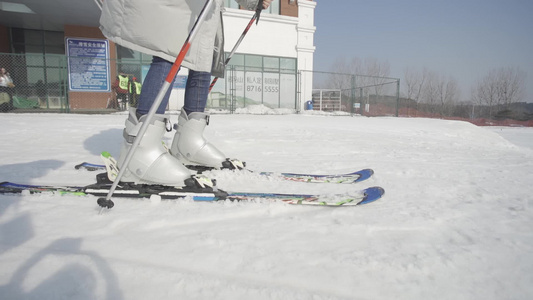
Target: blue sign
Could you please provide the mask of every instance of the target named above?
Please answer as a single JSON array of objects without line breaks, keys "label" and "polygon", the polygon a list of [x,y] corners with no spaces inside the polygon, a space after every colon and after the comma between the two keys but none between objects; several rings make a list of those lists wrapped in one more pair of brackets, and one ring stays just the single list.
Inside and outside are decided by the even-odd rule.
[{"label": "blue sign", "polygon": [[83,39],[67,38],[66,43],[66,50],[68,57],[69,90],[73,91],[100,92],[110,92],[109,44],[107,40],[90,39]]}]

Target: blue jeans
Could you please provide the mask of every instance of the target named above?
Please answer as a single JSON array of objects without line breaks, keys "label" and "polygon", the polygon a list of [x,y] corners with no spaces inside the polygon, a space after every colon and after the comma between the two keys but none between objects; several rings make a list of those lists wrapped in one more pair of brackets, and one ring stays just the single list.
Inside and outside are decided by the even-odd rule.
[{"label": "blue jeans", "polygon": [[[173,63],[158,57],[154,56],[148,72],[143,84],[137,110],[138,116],[147,114],[167,77]],[[210,72],[198,72],[190,69],[186,85],[184,104],[184,108],[187,113],[196,112],[203,112],[206,105],[211,77]],[[156,112],[158,114],[164,114],[167,106],[172,88],[172,86],[165,95],[159,107]]]}]

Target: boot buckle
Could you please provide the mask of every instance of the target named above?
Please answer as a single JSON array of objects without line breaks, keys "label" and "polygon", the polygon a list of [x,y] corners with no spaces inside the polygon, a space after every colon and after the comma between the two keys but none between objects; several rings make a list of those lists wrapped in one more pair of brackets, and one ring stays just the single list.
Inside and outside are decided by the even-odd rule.
[{"label": "boot buckle", "polygon": [[215,184],[215,182],[206,176],[201,175],[197,175],[193,177],[196,181],[196,182],[201,188],[205,188],[208,187],[213,188]]}]

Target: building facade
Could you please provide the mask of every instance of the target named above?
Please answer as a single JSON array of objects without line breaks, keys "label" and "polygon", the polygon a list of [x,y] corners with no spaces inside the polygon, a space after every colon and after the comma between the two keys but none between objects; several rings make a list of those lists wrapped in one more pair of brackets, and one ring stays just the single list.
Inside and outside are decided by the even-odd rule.
[{"label": "building facade", "polygon": [[[69,110],[98,109],[118,106],[113,104],[115,96],[111,88],[116,77],[121,73],[142,82],[152,57],[119,46],[105,39],[98,28],[101,1],[59,0],[62,9],[48,7],[31,0],[19,0],[21,6],[0,6],[0,65],[10,70],[20,92],[28,98],[40,98],[37,86],[45,86],[46,107],[54,108],[57,103],[51,100],[59,101],[61,107],[67,105]],[[262,104],[274,108],[291,108],[302,110],[305,101],[311,99],[312,87],[312,72],[304,72],[298,77],[298,70],[313,70],[314,10],[317,2],[306,0],[274,0],[270,8],[262,13],[259,24],[252,27],[239,47],[228,65],[225,78],[218,81],[209,98],[208,106],[212,108],[232,108],[255,104]],[[226,0],[226,9],[223,15],[225,34],[225,52],[230,52],[254,13],[240,9],[234,0]],[[185,69],[178,74],[169,105],[169,109],[178,110],[183,102],[183,89],[187,74]]]}]

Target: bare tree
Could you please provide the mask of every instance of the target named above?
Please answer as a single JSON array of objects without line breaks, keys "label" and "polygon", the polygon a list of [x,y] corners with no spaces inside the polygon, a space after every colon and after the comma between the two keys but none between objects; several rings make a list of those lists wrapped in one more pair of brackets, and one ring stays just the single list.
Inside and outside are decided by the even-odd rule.
[{"label": "bare tree", "polygon": [[480,105],[484,105],[488,106],[489,110],[489,117],[492,117],[492,111],[493,107],[497,104],[497,96],[496,85],[493,83],[496,81],[493,77],[494,73],[490,73],[478,82],[475,88],[472,93],[472,98],[474,103]]},{"label": "bare tree", "polygon": [[473,90],[472,95],[474,102],[480,105],[485,105],[489,107],[489,117],[492,117],[494,107],[498,105],[508,105],[522,100],[524,93],[524,85],[526,73],[517,68],[508,67],[506,68],[493,69],[483,78],[479,81]]},{"label": "bare tree", "polygon": [[500,104],[503,104],[507,106],[512,103],[518,102],[523,98],[524,94],[524,84],[526,76],[525,72],[520,71],[518,68],[512,68],[502,68],[497,70],[498,86],[498,96]]},{"label": "bare tree", "polygon": [[[351,60],[347,60],[344,56],[336,59],[331,69],[332,74],[329,77],[328,81],[330,86],[336,88],[345,89],[351,87],[351,75],[356,75],[356,83],[357,87],[374,86],[382,85],[387,80],[383,77],[388,77],[390,73],[390,64],[387,62],[380,62],[374,58],[368,58],[363,61],[357,57],[353,57]],[[376,93],[377,94],[379,90],[377,86]]]},{"label": "bare tree", "polygon": [[403,82],[405,86],[406,92],[406,96],[409,100],[413,100],[417,103],[419,103],[422,93],[424,85],[427,79],[427,70],[425,69],[421,72],[411,69],[407,68],[404,72],[404,78]]},{"label": "bare tree", "polygon": [[374,58],[367,58],[364,62],[362,69],[363,73],[355,73],[368,76],[366,78],[367,86],[372,86],[373,91],[376,96],[381,95],[384,87],[384,83],[388,81],[387,79],[390,75],[390,65],[387,61],[385,62],[380,62]]},{"label": "bare tree", "polygon": [[437,107],[439,100],[439,87],[440,83],[439,81],[439,77],[436,73],[431,71],[428,75],[428,79],[424,90],[424,96],[425,102],[429,104],[429,111],[433,113],[437,113]]},{"label": "bare tree", "polygon": [[426,71],[424,76],[425,80],[422,86],[421,97],[427,105],[428,111],[432,113],[438,113],[444,116],[448,116],[452,113],[454,104],[458,101],[460,95],[460,91],[456,80],[452,77],[446,78],[432,71]]},{"label": "bare tree", "polygon": [[341,90],[351,88],[351,79],[349,74],[352,74],[352,66],[354,63],[354,61],[348,62],[345,57],[341,57],[336,59],[330,70],[332,72],[328,76],[327,81],[327,85],[329,89],[337,89]]},{"label": "bare tree", "polygon": [[438,91],[440,114],[444,116],[451,116],[455,105],[458,101],[460,96],[460,90],[458,87],[457,81],[454,78],[450,77],[447,79],[440,79],[439,84]]}]

